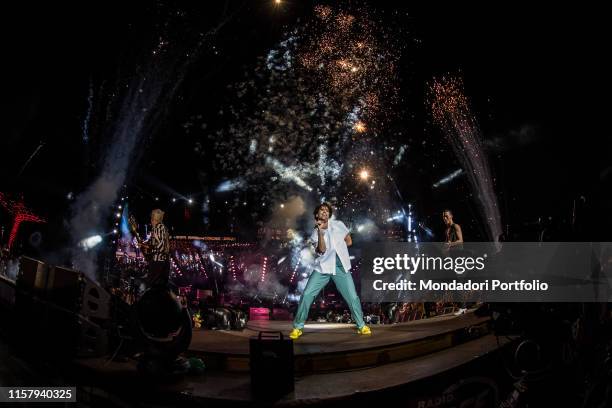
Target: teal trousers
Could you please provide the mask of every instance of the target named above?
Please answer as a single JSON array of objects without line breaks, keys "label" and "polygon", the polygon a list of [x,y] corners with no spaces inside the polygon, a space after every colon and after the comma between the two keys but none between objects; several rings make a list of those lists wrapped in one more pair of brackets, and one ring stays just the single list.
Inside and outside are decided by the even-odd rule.
[{"label": "teal trousers", "polygon": [[323,274],[317,271],[313,271],[308,281],[303,293],[293,322],[293,326],[299,329],[303,329],[306,320],[311,306],[319,292],[324,288],[329,281],[331,279],[349,307],[353,321],[356,323],[357,328],[361,329],[365,325],[360,300],[356,292],[355,286],[351,274],[345,271],[339,258],[336,256],[336,275],[327,274]]}]

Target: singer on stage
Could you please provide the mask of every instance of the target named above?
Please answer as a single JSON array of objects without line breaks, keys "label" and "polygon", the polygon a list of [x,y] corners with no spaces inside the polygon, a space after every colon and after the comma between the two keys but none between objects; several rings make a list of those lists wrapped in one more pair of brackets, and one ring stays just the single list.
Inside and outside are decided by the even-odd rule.
[{"label": "singer on stage", "polygon": [[348,229],[343,222],[331,218],[333,211],[331,205],[327,203],[323,203],[316,207],[313,213],[316,221],[316,225],[310,239],[315,245],[316,258],[314,264],[314,268],[302,295],[293,323],[294,328],[289,336],[293,339],[297,339],[302,335],[304,326],[310,307],[317,295],[332,278],[338,290],[348,305],[352,318],[356,325],[359,334],[367,335],[371,334],[370,328],[365,325],[361,306],[350,271],[351,267],[348,250],[348,246],[352,245],[352,240]]}]

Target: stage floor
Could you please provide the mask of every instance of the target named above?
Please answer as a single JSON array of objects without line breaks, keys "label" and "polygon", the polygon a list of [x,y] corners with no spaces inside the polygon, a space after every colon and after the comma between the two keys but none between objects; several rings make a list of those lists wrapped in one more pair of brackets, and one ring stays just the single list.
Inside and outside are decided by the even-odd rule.
[{"label": "stage floor", "polygon": [[[468,375],[490,371],[498,357],[493,353],[509,342],[507,338],[497,338],[488,332],[489,319],[469,313],[459,316],[444,316],[402,324],[373,326],[373,336],[359,336],[351,325],[317,323],[309,324],[303,337],[294,342],[295,354],[295,390],[274,403],[275,406],[310,406],[318,404],[343,406],[345,402],[377,404],[384,398],[388,401],[394,401],[398,398],[412,398],[423,390],[424,380],[429,387],[445,389]],[[151,380],[136,371],[136,361],[115,362],[107,357],[75,360],[76,368],[73,384],[88,386],[81,390],[81,399],[88,397],[102,400],[149,401],[158,406],[252,406],[255,401],[250,389],[249,359],[249,338],[257,334],[259,330],[279,330],[286,334],[291,328],[291,322],[273,321],[252,321],[244,331],[223,331],[201,330],[195,331],[189,354],[202,357],[207,367],[205,375],[182,377],[167,383],[156,383],[152,394]],[[494,362],[483,366],[485,360]]]},{"label": "stage floor", "polygon": [[[372,326],[373,335],[358,335],[353,324],[310,323],[306,325],[303,336],[294,341],[295,368],[297,373],[307,374],[317,372],[326,372],[367,367],[414,357],[441,350],[479,337],[488,333],[488,317],[478,317],[472,311],[460,316],[448,315],[404,323]],[[291,321],[250,321],[244,331],[195,330],[188,354],[204,358],[212,368],[230,371],[249,371],[249,339],[262,331],[281,331],[286,337],[292,328]]]},{"label": "stage floor", "polygon": [[[451,383],[461,384],[467,373],[472,376],[476,374],[489,375],[492,368],[499,369],[495,353],[511,341],[508,337],[497,338],[490,333],[481,337],[450,348],[406,360],[355,370],[313,374],[296,377],[295,390],[276,402],[273,406],[286,407],[313,406],[319,404],[326,406],[344,406],[349,402],[356,404],[379,404],[383,401],[395,401],[399,398],[405,402],[405,406],[420,406],[409,402],[417,395],[423,393],[424,379],[429,387],[448,389],[449,379],[439,376],[448,375]],[[150,381],[137,373],[134,361],[122,363],[109,361],[105,358],[80,359],[79,365],[82,369],[81,380],[97,378],[97,387],[86,386],[85,391],[114,402],[121,398],[148,402],[154,396],[154,406],[209,406],[246,407],[255,404],[251,391],[249,373],[209,371],[203,376],[186,376],[180,381],[168,384],[156,384],[152,395]],[[476,370],[472,365],[491,355],[495,362]],[[450,374],[454,370],[460,370],[465,366],[467,371]]]}]

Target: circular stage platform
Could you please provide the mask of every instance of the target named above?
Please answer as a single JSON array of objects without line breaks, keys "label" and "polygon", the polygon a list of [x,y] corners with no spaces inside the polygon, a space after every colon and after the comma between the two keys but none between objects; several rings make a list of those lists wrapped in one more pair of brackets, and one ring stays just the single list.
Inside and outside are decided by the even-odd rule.
[{"label": "circular stage platform", "polygon": [[[277,406],[301,406],[306,405],[343,406],[346,402],[379,405],[402,399],[407,407],[434,407],[440,401],[469,401],[475,398],[497,401],[498,395],[494,373],[503,369],[498,351],[513,340],[505,336],[498,338],[490,333],[490,318],[478,316],[472,311],[460,316],[448,315],[398,324],[372,326],[373,335],[358,335],[354,326],[345,324],[311,323],[306,325],[304,335],[293,342],[295,379],[294,390],[286,393],[273,403]],[[204,375],[187,375],[174,378],[170,381],[159,381],[142,375],[137,369],[137,358],[113,359],[115,354],[92,358],[72,358],[44,378],[59,378],[57,383],[67,383],[78,387],[79,400],[90,405],[121,406],[149,404],[153,406],[252,406],[261,402],[252,394],[249,341],[261,331],[280,331],[286,336],[292,328],[289,321],[259,321],[250,321],[247,328],[241,331],[195,330],[186,356],[202,358],[207,366]],[[0,304],[4,318],[13,315],[9,306]],[[0,292],[14,293],[14,285],[0,285]],[[10,349],[3,350],[0,341],[0,355],[13,355]],[[10,319],[4,319],[6,333],[11,332]],[[18,361],[13,365],[19,367],[23,364]]]},{"label": "circular stage platform", "polygon": [[[317,323],[308,324],[302,337],[294,342],[295,390],[274,402],[274,406],[302,406],[306,405],[341,406],[348,402],[374,404],[401,398],[411,407],[427,406],[439,396],[452,391],[456,397],[457,387],[462,388],[466,378],[480,372],[486,388],[491,381],[483,379],[497,368],[499,355],[494,353],[512,341],[509,337],[498,338],[489,332],[489,318],[469,313],[458,316],[442,316],[413,322],[390,325],[374,325],[372,336],[359,336],[352,325]],[[249,338],[262,330],[271,331],[280,330],[286,335],[291,328],[291,322],[273,321],[252,321],[244,331],[224,331],[196,330],[188,354],[203,358],[207,367],[206,375],[196,377],[186,377],[177,383],[156,385],[156,404],[185,404],[191,406],[249,406],[258,405],[252,393],[249,369]],[[100,359],[84,359],[78,362],[86,377],[93,375],[112,382],[109,396],[132,395],[135,391],[147,395],[151,391],[150,384],[140,378],[131,362],[121,363],[105,361]],[[121,389],[124,385],[129,391]]]},{"label": "circular stage platform", "polygon": [[[294,341],[295,373],[301,375],[338,371],[375,366],[416,357],[445,349],[488,334],[489,317],[477,317],[473,312],[458,316],[448,315],[405,323],[372,326],[373,335],[358,335],[353,324],[315,323],[306,324],[303,336]],[[195,330],[188,354],[203,358],[209,368],[233,372],[249,372],[249,339],[262,331],[281,331],[286,337],[292,328],[291,321],[277,321],[259,320],[249,322],[246,329],[242,331],[229,331]]]}]

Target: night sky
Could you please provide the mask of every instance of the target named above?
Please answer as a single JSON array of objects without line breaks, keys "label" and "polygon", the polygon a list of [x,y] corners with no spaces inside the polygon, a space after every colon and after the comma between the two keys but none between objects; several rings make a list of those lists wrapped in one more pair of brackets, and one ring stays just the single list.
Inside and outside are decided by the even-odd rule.
[{"label": "night sky", "polygon": [[[271,181],[225,193],[215,192],[216,185],[252,170],[244,164],[229,170],[219,164],[214,137],[231,137],[228,108],[236,105],[236,84],[253,79],[259,62],[295,29],[313,21],[315,5],[330,5],[332,10],[368,16],[376,26],[374,33],[385,32],[388,38],[382,41],[398,59],[395,68],[397,99],[384,113],[390,117],[370,142],[378,146],[408,146],[401,163],[384,170],[395,179],[405,202],[413,203],[418,219],[439,232],[441,209],[452,207],[469,240],[484,239],[486,235],[464,176],[434,190],[431,185],[461,167],[429,113],[425,95],[432,78],[450,74],[462,78],[473,115],[479,124],[504,227],[524,240],[536,240],[533,224],[544,215],[567,227],[577,197],[581,235],[558,235],[557,240],[608,240],[612,225],[609,216],[598,217],[612,204],[612,165],[609,129],[596,126],[605,113],[601,100],[606,77],[602,61],[607,50],[601,11],[567,8],[541,10],[509,3],[500,8],[465,6],[419,8],[405,2],[318,2],[287,0],[276,6],[273,1],[161,2],[113,5],[103,1],[89,6],[24,5],[6,15],[4,67],[2,98],[7,109],[0,140],[0,191],[23,196],[29,206],[49,219],[46,235],[60,239],[74,199],[98,176],[112,140],[108,129],[120,110],[121,89],[143,74],[177,90],[156,107],[155,121],[136,145],[125,180],[131,205],[141,218],[155,205],[167,209],[174,232],[227,233],[232,228],[245,239],[252,239],[258,226],[273,217],[276,205],[301,190],[293,184],[275,186],[273,194],[263,187]],[[184,199],[172,204],[171,197],[191,197],[195,202],[186,218]],[[41,143],[42,147],[20,174],[22,166]],[[262,95],[251,95],[248,103],[256,106]],[[2,213],[0,221],[7,226],[7,215]],[[207,198],[211,202],[205,211],[202,204]]]}]

